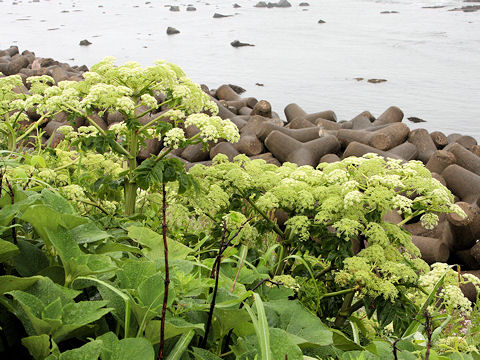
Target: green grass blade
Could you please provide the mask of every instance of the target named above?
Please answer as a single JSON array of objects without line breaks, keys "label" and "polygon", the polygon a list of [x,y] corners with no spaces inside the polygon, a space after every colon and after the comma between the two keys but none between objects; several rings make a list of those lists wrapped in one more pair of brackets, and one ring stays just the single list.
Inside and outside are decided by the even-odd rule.
[{"label": "green grass blade", "polygon": [[177,342],[172,350],[169,354],[166,360],[179,360],[188,347],[193,338],[196,332],[192,329],[183,334]]}]

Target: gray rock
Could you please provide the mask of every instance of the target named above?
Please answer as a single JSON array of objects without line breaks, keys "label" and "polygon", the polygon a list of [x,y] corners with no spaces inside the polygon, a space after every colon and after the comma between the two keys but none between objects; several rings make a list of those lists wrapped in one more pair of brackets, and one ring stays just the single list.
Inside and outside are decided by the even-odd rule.
[{"label": "gray rock", "polygon": [[177,29],[172,27],[168,27],[166,31],[167,35],[171,35],[180,33],[181,32]]},{"label": "gray rock", "polygon": [[196,11],[197,9],[193,6],[188,6],[186,9],[186,11]]},{"label": "gray rock", "polygon": [[251,46],[255,46],[255,45],[247,43],[240,42],[239,40],[234,40],[236,41],[231,42],[231,46],[236,48],[240,47]]},{"label": "gray rock", "polygon": [[170,9],[168,10],[175,12],[181,11],[180,10],[179,6],[170,6]]},{"label": "gray rock", "polygon": [[81,41],[80,41],[79,45],[82,46],[88,46],[92,44],[91,42],[86,39],[85,39]]},{"label": "gray rock", "polygon": [[241,6],[239,4],[235,3],[234,5],[233,3],[233,8],[241,8]]},{"label": "gray rock", "polygon": [[262,1],[258,2],[255,6],[254,4],[254,7],[261,8],[266,8],[267,6],[266,2]]},{"label": "gray rock", "polygon": [[230,17],[234,15],[224,15],[219,13],[215,13],[213,16],[213,18],[221,18]]},{"label": "gray rock", "polygon": [[309,6],[311,5],[307,2],[302,2],[298,5],[301,6]]},{"label": "gray rock", "polygon": [[318,20],[319,25],[320,24],[322,24],[327,23],[323,20],[322,19]]}]

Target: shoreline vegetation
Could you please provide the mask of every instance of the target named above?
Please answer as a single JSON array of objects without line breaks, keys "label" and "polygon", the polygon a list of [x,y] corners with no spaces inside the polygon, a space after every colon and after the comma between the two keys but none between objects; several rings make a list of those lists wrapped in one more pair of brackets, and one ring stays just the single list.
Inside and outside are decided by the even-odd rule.
[{"label": "shoreline vegetation", "polygon": [[479,359],[480,314],[478,310],[480,268],[480,147],[472,136],[408,128],[401,109],[393,105],[377,118],[366,110],[349,121],[339,120],[332,109],[309,113],[293,102],[284,108],[284,117],[275,112],[268,101],[240,95],[242,88],[226,84],[214,89],[192,83],[176,65],[160,62],[144,69],[134,62],[117,67],[110,57],[91,67],[73,66],[11,47],[0,52],[0,133],[2,137],[0,172],[0,352],[17,351],[20,358],[49,359],[263,359],[459,359]]}]

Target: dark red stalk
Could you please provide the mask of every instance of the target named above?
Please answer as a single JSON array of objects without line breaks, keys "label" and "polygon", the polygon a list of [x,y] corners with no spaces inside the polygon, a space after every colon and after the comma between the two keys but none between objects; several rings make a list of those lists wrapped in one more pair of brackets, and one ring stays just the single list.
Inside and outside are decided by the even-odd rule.
[{"label": "dark red stalk", "polygon": [[170,280],[169,273],[168,254],[167,233],[166,210],[167,205],[166,202],[166,192],[165,183],[163,183],[162,186],[162,233],[164,245],[165,274],[164,289],[164,297],[163,301],[161,321],[160,340],[160,346],[159,351],[158,360],[163,360],[164,344],[165,340],[164,338],[165,320],[166,312],[168,297],[168,292]]}]

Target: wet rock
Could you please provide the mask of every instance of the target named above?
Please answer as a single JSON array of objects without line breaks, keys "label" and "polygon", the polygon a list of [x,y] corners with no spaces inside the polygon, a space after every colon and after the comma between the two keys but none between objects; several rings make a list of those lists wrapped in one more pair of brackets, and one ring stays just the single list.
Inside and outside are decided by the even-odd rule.
[{"label": "wet rock", "polygon": [[306,6],[310,6],[310,4],[306,2],[302,2],[298,5],[302,7]]},{"label": "wet rock", "polygon": [[324,20],[320,19],[320,21],[319,19],[317,23],[319,24],[323,24],[326,23]]},{"label": "wet rock", "polygon": [[240,42],[239,40],[234,40],[234,41],[230,43],[232,47],[238,48],[239,47],[251,46],[255,46],[255,45],[247,43]]},{"label": "wet rock", "polygon": [[285,8],[293,6],[286,0],[280,0],[276,5],[276,7]]},{"label": "wet rock", "polygon": [[82,46],[88,46],[92,44],[91,42],[86,39],[85,39],[81,41],[80,41],[79,45]]},{"label": "wet rock", "polygon": [[234,15],[226,15],[218,13],[215,13],[213,16],[213,18],[220,18],[231,17]]},{"label": "wet rock", "polygon": [[367,81],[370,83],[382,83],[388,81],[385,79],[378,79],[372,78],[374,79],[368,79]]},{"label": "wet rock", "polygon": [[470,5],[468,6],[461,7],[459,8],[455,8],[448,11],[456,11],[471,12],[475,12],[480,10],[480,5]]},{"label": "wet rock", "polygon": [[229,84],[230,88],[236,92],[237,94],[241,94],[245,92],[247,90],[242,87],[237,85],[231,84]]},{"label": "wet rock", "polygon": [[241,8],[241,6],[239,4],[235,3],[234,5],[233,3],[233,8]]},{"label": "wet rock", "polygon": [[262,83],[258,83],[258,82],[254,84],[257,86],[263,87],[265,85]]},{"label": "wet rock", "polygon": [[188,6],[186,9],[186,11],[196,11],[197,9],[196,8],[192,6]]},{"label": "wet rock", "polygon": [[179,12],[180,10],[179,6],[170,6],[170,9],[169,10],[173,12]]},{"label": "wet rock", "polygon": [[255,6],[254,4],[254,7],[261,8],[266,8],[267,6],[266,2],[262,1],[258,2]]},{"label": "wet rock", "polygon": [[380,14],[394,14],[399,12],[397,11],[384,11],[380,12]]},{"label": "wet rock", "polygon": [[180,33],[181,32],[177,29],[173,27],[168,27],[166,31],[167,35],[171,35]]},{"label": "wet rock", "polygon": [[427,121],[417,117],[408,117],[407,119],[412,122],[414,123],[418,123],[425,122]]}]

